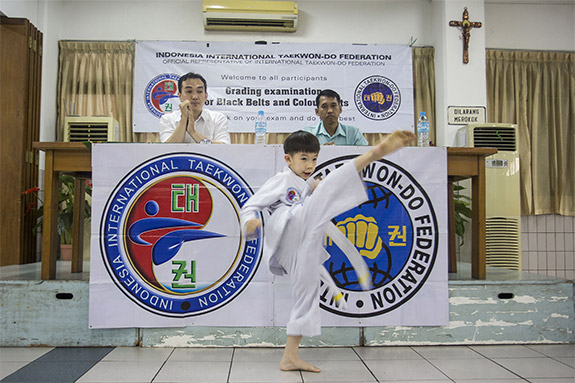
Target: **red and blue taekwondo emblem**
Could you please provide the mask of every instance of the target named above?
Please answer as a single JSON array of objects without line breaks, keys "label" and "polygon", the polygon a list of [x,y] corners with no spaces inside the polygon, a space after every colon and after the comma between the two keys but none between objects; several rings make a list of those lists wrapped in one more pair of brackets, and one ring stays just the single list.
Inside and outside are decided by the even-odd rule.
[{"label": "red and blue taekwondo emblem", "polygon": [[105,266],[113,281],[124,294],[141,307],[156,314],[169,317],[187,317],[207,313],[225,305],[238,296],[252,279],[261,261],[262,237],[248,241],[242,236],[240,222],[240,209],[253,193],[248,184],[233,169],[213,158],[204,155],[191,153],[170,153],[151,159],[132,170],[114,189],[106,205],[100,227],[101,248]]},{"label": "red and blue taekwondo emblem", "polygon": [[180,76],[173,74],[160,74],[152,79],[146,86],[144,94],[144,102],[148,111],[158,118],[161,118],[164,114],[173,112],[175,110],[174,106],[179,102],[177,85]]},{"label": "red and blue taekwondo emblem", "polygon": [[288,188],[287,192],[286,193],[286,200],[289,202],[294,203],[300,201],[301,197],[301,196],[297,189],[292,188]]}]

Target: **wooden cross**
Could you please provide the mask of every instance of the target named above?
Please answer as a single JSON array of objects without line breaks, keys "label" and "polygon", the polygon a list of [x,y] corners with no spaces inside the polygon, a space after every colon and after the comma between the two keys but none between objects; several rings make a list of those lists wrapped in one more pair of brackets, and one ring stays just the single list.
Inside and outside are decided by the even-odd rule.
[{"label": "wooden cross", "polygon": [[469,55],[468,51],[469,47],[470,32],[472,28],[481,28],[482,24],[481,22],[473,22],[469,21],[469,16],[468,11],[466,6],[463,13],[463,21],[457,21],[453,20],[449,22],[449,26],[461,28],[463,39],[463,63],[466,64],[469,62]]}]

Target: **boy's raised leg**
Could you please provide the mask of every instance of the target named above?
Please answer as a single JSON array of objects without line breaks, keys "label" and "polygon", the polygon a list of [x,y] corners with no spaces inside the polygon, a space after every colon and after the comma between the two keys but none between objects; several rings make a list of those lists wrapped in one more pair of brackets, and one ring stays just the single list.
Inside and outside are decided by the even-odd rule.
[{"label": "boy's raised leg", "polygon": [[297,371],[299,370],[319,373],[321,370],[317,367],[299,358],[298,351],[302,336],[298,336],[288,335],[284,352],[284,354],[280,363],[280,369],[283,371]]}]

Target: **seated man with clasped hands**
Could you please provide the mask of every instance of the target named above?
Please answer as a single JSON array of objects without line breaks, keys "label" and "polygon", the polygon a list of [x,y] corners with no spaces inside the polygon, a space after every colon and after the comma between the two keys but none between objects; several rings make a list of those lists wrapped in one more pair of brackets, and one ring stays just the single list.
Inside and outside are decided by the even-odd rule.
[{"label": "seated man with clasped hands", "polygon": [[203,143],[230,144],[230,138],[227,121],[227,117],[221,113],[204,109],[204,105],[208,97],[206,80],[201,75],[190,72],[179,78],[178,85],[178,95],[181,102],[177,111],[162,116],[160,120],[160,141],[168,143]]}]

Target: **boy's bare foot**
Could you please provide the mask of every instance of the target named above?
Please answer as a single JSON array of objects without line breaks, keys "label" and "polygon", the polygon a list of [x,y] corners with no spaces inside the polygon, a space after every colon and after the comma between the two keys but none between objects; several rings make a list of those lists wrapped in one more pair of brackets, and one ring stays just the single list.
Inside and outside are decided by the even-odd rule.
[{"label": "boy's bare foot", "polygon": [[283,371],[307,371],[317,373],[321,371],[319,368],[309,363],[304,361],[298,357],[294,358],[291,358],[284,355],[280,363],[280,369]]},{"label": "boy's bare foot", "polygon": [[411,131],[399,130],[388,135],[376,145],[372,147],[369,151],[355,158],[355,165],[358,172],[368,165],[372,162],[378,160],[387,155],[407,145],[411,141],[415,139],[415,135]]},{"label": "boy's bare foot", "polygon": [[372,148],[377,158],[380,158],[393,152],[400,148],[404,147],[411,141],[415,139],[415,135],[410,131],[402,130],[398,130],[385,137],[382,141]]}]

